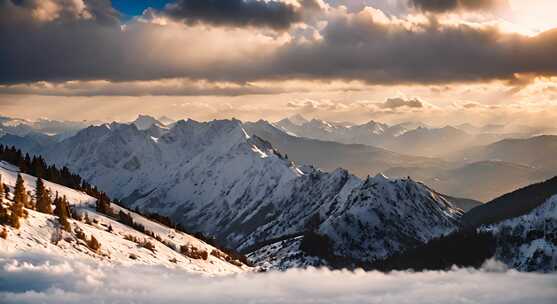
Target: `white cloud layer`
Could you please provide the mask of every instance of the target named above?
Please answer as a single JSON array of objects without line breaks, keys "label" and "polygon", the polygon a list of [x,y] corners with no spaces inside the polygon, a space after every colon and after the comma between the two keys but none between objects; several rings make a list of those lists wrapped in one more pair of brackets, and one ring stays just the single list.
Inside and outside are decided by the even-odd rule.
[{"label": "white cloud layer", "polygon": [[557,296],[557,274],[520,273],[506,270],[498,263],[492,262],[482,270],[456,269],[445,272],[397,272],[389,274],[359,271],[353,272],[310,269],[219,277],[205,277],[176,270],[154,267],[101,266],[73,260],[66,260],[43,253],[20,253],[14,256],[0,256],[0,303],[193,303],[414,303],[538,303],[553,303]]}]

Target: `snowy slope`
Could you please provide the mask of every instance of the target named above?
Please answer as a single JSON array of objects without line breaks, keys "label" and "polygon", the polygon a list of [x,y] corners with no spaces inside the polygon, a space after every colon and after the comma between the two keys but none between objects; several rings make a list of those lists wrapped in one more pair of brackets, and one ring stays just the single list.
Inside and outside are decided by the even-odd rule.
[{"label": "snowy slope", "polygon": [[[248,136],[239,120],[216,120],[211,122],[179,121],[156,137],[147,130],[138,130],[136,126],[116,123],[86,129],[47,152],[46,159],[59,165],[65,165],[114,197],[122,199],[128,207],[168,216],[192,231],[198,231],[215,236],[218,240],[233,248],[244,249],[270,239],[305,231],[310,220],[318,215],[324,232],[334,238],[339,251],[352,257],[367,260],[383,257],[407,245],[425,241],[429,238],[454,229],[456,225],[454,219],[461,214],[443,199],[421,184],[411,181],[385,183],[385,189],[370,191],[372,185],[341,169],[326,173],[310,167],[300,167],[285,158],[267,142],[256,136]],[[342,220],[347,213],[366,223],[383,216],[390,218],[392,214],[405,214],[416,211],[416,216],[425,216],[429,219],[417,219],[412,223],[372,226],[384,233],[361,232]],[[379,243],[370,253],[368,247],[351,250],[344,250],[364,235],[386,236],[396,238]],[[377,208],[378,204],[385,205],[397,200],[397,195],[403,195],[409,187],[414,193],[399,205],[395,204],[390,208]],[[400,234],[387,232],[407,224],[413,230]],[[391,221],[407,221],[402,217],[394,217]],[[391,244],[393,248],[383,248],[382,243]],[[411,239],[404,242],[401,237]]]},{"label": "snowy slope", "polygon": [[504,262],[511,267],[523,271],[534,271],[551,272],[557,270],[557,194],[548,199],[540,206],[528,213],[522,216],[504,221],[498,224],[480,228],[482,229],[491,230],[497,238],[498,242],[496,253],[496,258]]},{"label": "snowy slope", "polygon": [[448,234],[457,228],[462,211],[452,208],[449,202],[432,191],[425,191],[426,187],[411,180],[390,180],[381,174],[368,179],[349,194],[344,203],[331,204],[327,210],[321,210],[320,218],[324,219],[315,229],[318,234],[327,236],[331,243],[330,254],[334,256],[331,261],[325,256],[313,257],[300,248],[305,235],[295,235],[255,248],[248,256],[264,268],[285,269],[292,267],[320,266],[349,267],[356,265],[369,265],[402,250],[421,245],[431,239]]},{"label": "snowy slope", "polygon": [[[82,221],[69,220],[73,230],[78,227],[89,237],[94,236],[101,244],[101,250],[98,254],[90,250],[83,242],[76,239],[74,235],[60,230],[57,217],[37,212],[32,210],[28,210],[29,216],[21,221],[21,228],[16,230],[8,226],[8,240],[0,239],[0,254],[4,255],[29,251],[44,251],[67,258],[84,258],[105,264],[116,263],[126,265],[132,264],[159,265],[212,275],[234,273],[249,270],[246,266],[239,267],[209,254],[207,260],[189,258],[178,252],[181,245],[190,246],[209,253],[218,249],[192,236],[149,220],[133,212],[130,213],[134,221],[160,237],[164,243],[121,223],[115,219],[94,211],[96,199],[84,193],[59,185],[45,181],[45,187],[52,192],[67,197],[71,207],[83,216],[87,215],[92,222],[88,224]],[[17,168],[4,162],[0,162],[0,173],[4,182],[13,190],[18,172]],[[143,241],[147,240],[155,244],[155,251],[148,250],[125,238],[131,236]],[[33,192],[36,180],[33,176],[22,174],[27,190]],[[120,211],[129,212],[114,204],[110,204],[116,213]],[[108,226],[112,226],[112,232],[108,231]]]},{"label": "snowy slope", "polygon": [[257,262],[258,266],[262,269],[267,270],[286,270],[290,268],[324,267],[332,266],[327,261],[320,257],[311,256],[302,251],[300,248],[303,236],[294,237],[271,243],[249,253],[248,258],[253,261]]},{"label": "snowy slope", "polygon": [[419,245],[439,236],[447,234],[457,228],[462,211],[452,207],[451,203],[426,187],[409,179],[398,179],[392,180],[380,174],[372,178],[369,178],[360,186],[352,191],[345,204],[336,207],[328,218],[318,229],[321,233],[329,236],[335,244],[335,254],[369,262],[384,258],[396,252]]}]

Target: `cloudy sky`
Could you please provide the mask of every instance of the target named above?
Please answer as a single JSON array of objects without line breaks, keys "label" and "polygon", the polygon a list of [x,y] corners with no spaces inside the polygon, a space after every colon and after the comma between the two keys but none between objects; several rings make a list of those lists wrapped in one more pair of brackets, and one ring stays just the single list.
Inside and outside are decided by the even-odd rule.
[{"label": "cloudy sky", "polygon": [[389,122],[420,120],[433,124],[460,123],[509,123],[519,121],[524,124],[548,125],[557,119],[557,1],[551,0],[258,0],[0,0],[0,114],[28,118],[128,120],[141,113],[182,118],[206,119],[232,117],[248,120],[263,118],[273,120],[296,113],[325,119],[363,122],[371,119]]}]

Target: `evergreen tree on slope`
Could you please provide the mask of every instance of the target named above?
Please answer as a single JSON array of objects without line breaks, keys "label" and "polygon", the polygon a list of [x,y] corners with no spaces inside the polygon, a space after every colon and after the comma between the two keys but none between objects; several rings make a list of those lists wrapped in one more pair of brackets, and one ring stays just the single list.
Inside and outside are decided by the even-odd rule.
[{"label": "evergreen tree on slope", "polygon": [[37,178],[36,183],[35,195],[36,199],[36,205],[37,211],[48,214],[52,214],[52,202],[48,192],[44,185],[44,183],[42,179],[41,178]]}]

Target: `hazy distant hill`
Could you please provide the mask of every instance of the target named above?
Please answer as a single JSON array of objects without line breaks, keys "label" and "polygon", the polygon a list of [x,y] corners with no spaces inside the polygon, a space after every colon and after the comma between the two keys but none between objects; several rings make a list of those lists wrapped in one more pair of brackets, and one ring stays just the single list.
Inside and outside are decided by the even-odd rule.
[{"label": "hazy distant hill", "polygon": [[48,148],[56,142],[56,138],[52,136],[44,135],[45,134],[31,132],[23,136],[21,136],[10,134],[6,134],[0,137],[0,144],[7,146],[15,146],[25,152],[33,154],[38,154]]},{"label": "hazy distant hill", "polygon": [[497,223],[504,220],[514,218],[526,214],[543,203],[549,198],[557,193],[557,176],[540,183],[530,185],[506,194],[480,206],[474,208],[465,214],[462,218],[462,222],[469,227],[478,227],[482,225]]},{"label": "hazy distant hill", "polygon": [[454,167],[438,167],[436,166],[424,168],[409,167],[403,168],[393,168],[385,172],[386,175],[396,177],[410,176],[431,186],[437,190],[450,195],[469,198],[482,201],[487,201],[517,188],[525,186],[532,183],[541,181],[552,176],[550,171],[541,171],[533,167],[500,161],[480,161]]},{"label": "hazy distant hill", "polygon": [[293,136],[286,133],[273,124],[266,121],[261,120],[254,123],[243,123],[244,127],[250,136],[254,134],[270,142],[280,151],[287,154],[290,159],[302,164],[312,165],[328,171],[331,171],[340,167],[346,169],[352,173],[362,177],[369,175],[374,175],[393,167],[408,166],[440,166],[445,163],[441,160],[429,158],[405,155],[397,153],[384,149],[366,145],[356,144],[343,144],[336,142],[319,140],[302,137]]},{"label": "hazy distant hill", "polygon": [[408,131],[386,142],[385,147],[395,151],[408,151],[407,153],[416,155],[433,156],[439,156],[451,151],[453,151],[464,148],[474,142],[474,136],[456,128],[449,126],[441,128],[426,128],[420,127],[416,129]]},{"label": "hazy distant hill", "polygon": [[460,160],[498,160],[531,166],[537,169],[546,171],[553,170],[557,174],[557,136],[553,135],[544,135],[523,139],[505,139],[489,145],[481,147],[470,148],[458,154],[456,158]]},{"label": "hazy distant hill", "polygon": [[309,138],[348,144],[364,144],[384,148],[398,153],[430,157],[436,157],[461,150],[471,146],[488,144],[507,137],[504,133],[498,133],[488,132],[494,128],[476,128],[470,125],[460,125],[461,128],[451,126],[439,127],[432,127],[420,122],[391,125],[374,121],[361,124],[340,123],[316,119],[308,120],[298,115],[293,117],[283,119],[275,123],[277,127],[292,135]]}]

